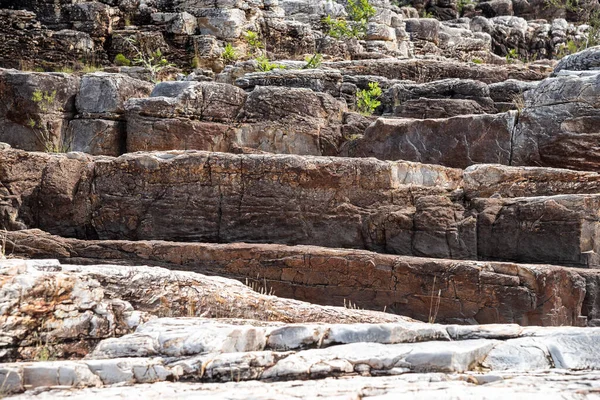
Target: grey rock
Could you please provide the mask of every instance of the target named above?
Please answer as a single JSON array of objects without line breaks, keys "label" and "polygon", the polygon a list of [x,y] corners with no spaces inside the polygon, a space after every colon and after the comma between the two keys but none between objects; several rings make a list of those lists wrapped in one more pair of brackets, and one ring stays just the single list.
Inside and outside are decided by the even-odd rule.
[{"label": "grey rock", "polygon": [[124,111],[124,105],[125,101],[131,98],[148,97],[154,86],[150,83],[119,74],[112,74],[101,72],[97,72],[92,74],[87,74],[82,77],[80,87],[76,99],[76,106],[78,113],[86,115],[93,114],[102,114],[104,118],[113,114],[122,114]]}]

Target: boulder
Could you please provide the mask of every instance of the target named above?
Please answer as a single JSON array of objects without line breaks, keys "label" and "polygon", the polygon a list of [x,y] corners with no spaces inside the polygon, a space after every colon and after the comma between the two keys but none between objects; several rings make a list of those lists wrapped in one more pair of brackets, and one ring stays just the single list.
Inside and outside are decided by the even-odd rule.
[{"label": "boulder", "polygon": [[58,148],[69,147],[70,139],[67,134],[68,122],[75,115],[75,97],[79,88],[79,78],[72,75],[60,73],[40,73],[24,72],[13,70],[0,70],[0,141],[6,142],[15,147],[32,151],[57,151]]},{"label": "boulder", "polygon": [[356,157],[374,157],[385,160],[406,160],[443,165],[456,168],[464,168],[476,163],[493,163],[508,164],[510,159],[512,131],[515,123],[516,113],[510,112],[501,114],[468,115],[444,119],[392,119],[380,118],[366,130],[363,138],[354,143],[352,147],[346,146],[341,154]]},{"label": "boulder", "polygon": [[598,139],[599,135],[597,127],[600,120],[598,97],[600,89],[600,73],[561,76],[545,79],[536,89],[525,92],[525,107],[520,114],[513,141],[512,165],[533,165],[595,171],[599,170]]}]

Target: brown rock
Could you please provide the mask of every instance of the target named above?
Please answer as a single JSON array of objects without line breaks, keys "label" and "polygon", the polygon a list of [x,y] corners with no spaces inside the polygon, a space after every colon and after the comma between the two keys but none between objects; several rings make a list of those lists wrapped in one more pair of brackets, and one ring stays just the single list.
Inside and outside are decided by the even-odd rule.
[{"label": "brown rock", "polygon": [[[153,241],[82,241],[51,236],[38,231],[9,232],[8,249],[16,255],[32,257],[56,257],[78,263],[118,262],[130,264],[141,263],[204,273],[228,276],[242,280],[249,279],[274,290],[277,295],[324,304],[341,305],[350,301],[360,307],[397,313],[423,320],[435,317],[438,322],[459,323],[503,323],[514,322],[524,325],[575,325],[586,324],[582,310],[597,309],[597,286],[593,286],[598,273],[584,270],[538,265],[431,259],[385,255],[355,250],[339,250],[308,246],[297,246],[237,244],[218,245]],[[123,290],[113,279],[108,287],[121,298],[136,304],[144,289],[139,285]],[[435,304],[439,295],[439,309],[434,317]],[[180,289],[171,289],[160,293],[179,293]]]},{"label": "brown rock", "polygon": [[443,165],[458,168],[464,168],[475,163],[493,163],[508,164],[510,156],[512,130],[516,114],[511,112],[500,114],[469,115],[443,119],[428,119],[424,120],[406,119],[390,119],[380,118],[366,130],[364,137],[355,144],[353,148],[346,147],[342,153],[344,155],[358,157],[373,157],[386,160],[404,160]]}]

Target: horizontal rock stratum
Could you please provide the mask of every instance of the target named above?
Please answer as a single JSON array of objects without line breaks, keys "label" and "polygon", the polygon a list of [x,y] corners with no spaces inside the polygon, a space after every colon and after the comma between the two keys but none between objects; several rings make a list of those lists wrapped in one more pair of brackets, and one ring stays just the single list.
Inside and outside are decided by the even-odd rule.
[{"label": "horizontal rock stratum", "polygon": [[272,289],[276,295],[315,303],[341,306],[350,302],[362,308],[387,311],[427,321],[432,318],[445,323],[517,323],[523,325],[577,325],[596,324],[600,316],[600,299],[597,287],[600,280],[600,270],[571,269],[554,266],[434,259],[385,255],[365,251],[334,249],[312,246],[291,246],[260,244],[226,244],[180,243],[160,241],[87,241],[57,237],[35,230],[8,233],[7,251],[15,256],[54,258],[88,264],[105,263],[146,264],[213,275],[226,276],[256,283],[268,291]]},{"label": "horizontal rock stratum", "polygon": [[[594,174],[552,169],[534,168],[520,170],[499,166],[478,166],[464,171],[433,165],[360,159],[262,154],[235,154],[188,151],[133,153],[116,158],[87,156],[77,152],[63,155],[24,152],[11,149],[0,151],[0,181],[2,185],[3,226],[9,229],[38,228],[57,235],[85,239],[166,240],[192,242],[243,242],[317,245],[328,247],[365,249],[384,253],[441,258],[545,263],[578,267],[597,267],[600,242],[598,206],[600,199],[594,188],[598,179]],[[494,179],[494,193],[482,191],[481,179]],[[570,176],[580,183],[569,183]]]},{"label": "horizontal rock stratum", "polygon": [[[0,260],[0,277],[4,282],[1,291],[3,332],[0,359],[5,360],[16,354],[39,358],[42,351],[45,361],[0,364],[3,394],[13,394],[33,389],[54,388],[59,390],[179,380],[195,382],[286,381],[362,375],[368,377],[426,373],[449,374],[468,373],[474,381],[481,384],[523,374],[536,381],[535,371],[560,377],[566,372],[570,375],[570,387],[579,386],[580,380],[597,376],[591,371],[600,368],[598,352],[594,344],[600,339],[600,328],[550,328],[501,325],[460,326],[417,322],[404,317],[353,309],[316,306],[257,293],[237,282],[190,272],[170,271],[158,267],[103,265],[90,266],[62,265],[55,261],[15,260]],[[124,318],[128,325],[125,331],[99,331],[98,327],[115,328]],[[56,355],[80,358],[89,350],[85,359],[47,361]],[[81,353],[73,353],[75,339]],[[218,318],[204,318],[214,312]],[[582,369],[587,375],[576,378]]]}]

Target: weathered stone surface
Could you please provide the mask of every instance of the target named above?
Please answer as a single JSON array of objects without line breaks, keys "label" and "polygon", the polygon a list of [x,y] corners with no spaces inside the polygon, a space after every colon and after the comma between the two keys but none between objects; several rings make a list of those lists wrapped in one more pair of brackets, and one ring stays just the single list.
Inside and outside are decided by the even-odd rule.
[{"label": "weathered stone surface", "polygon": [[[60,265],[56,262],[35,262],[19,260],[0,260],[1,274],[3,285],[0,289],[0,359],[35,359],[86,355],[99,339],[123,335],[153,316],[193,316],[242,317],[272,321],[278,320],[291,322],[366,321],[390,322],[407,320],[403,317],[367,311],[317,306],[293,300],[282,299],[257,293],[237,281],[216,277],[209,277],[191,272],[171,271],[155,267],[91,266],[84,267]],[[135,353],[141,354],[143,346],[137,346]],[[214,339],[218,342],[222,336],[220,330]],[[252,342],[252,331],[247,338]]]},{"label": "weathered stone surface", "polygon": [[526,92],[524,109],[520,114],[514,137],[512,165],[533,165],[586,170],[599,170],[598,139],[598,123],[600,119],[598,96],[600,89],[600,73],[560,76],[544,80],[536,89]]},{"label": "weathered stone surface", "polygon": [[[8,151],[6,155],[6,170],[0,175],[15,197],[13,201],[6,193],[7,211],[14,223],[20,222],[66,236],[112,239],[162,239],[192,241],[240,241],[327,245],[331,247],[364,248],[396,253],[444,257],[471,258],[475,256],[474,223],[459,203],[454,203],[446,196],[460,184],[460,171],[435,166],[425,167],[420,164],[291,156],[238,155],[185,152],[127,155],[117,159],[101,158],[95,159],[31,154],[27,156]],[[21,168],[31,168],[32,179],[22,183],[18,174]],[[33,211],[40,204],[53,204],[42,213]],[[431,197],[417,200],[412,196],[417,193]],[[158,182],[150,188],[146,182]],[[445,216],[438,220],[435,214]]]},{"label": "weathered stone surface", "polygon": [[[53,386],[91,387],[117,383],[139,383],[181,379],[208,382],[226,382],[230,381],[310,379],[352,375],[372,376],[445,372],[456,373],[475,371],[483,367],[489,371],[529,371],[544,370],[549,374],[554,367],[563,370],[595,370],[598,366],[598,354],[584,352],[600,335],[597,328],[556,330],[540,328],[519,331],[509,337],[497,338],[488,336],[485,327],[472,327],[475,338],[482,329],[482,338],[451,341],[432,341],[430,336],[415,336],[402,343],[366,336],[367,342],[359,342],[363,325],[288,325],[239,320],[220,321],[191,318],[181,319],[159,319],[141,325],[134,334],[103,340],[87,360],[26,363],[0,364],[0,377],[10,378],[10,392],[20,392],[24,389]],[[269,337],[284,329],[321,329],[320,340],[312,343],[312,349],[294,347],[293,337],[290,350],[268,350]],[[321,349],[321,342],[338,328],[351,332],[357,330],[356,341],[349,344],[332,343]],[[426,325],[407,322],[396,325],[370,325],[372,329],[387,329],[394,327],[410,332],[414,325]],[[143,343],[155,345],[150,352],[155,358],[142,357],[148,353]],[[439,325],[429,325],[441,332],[452,327]]]},{"label": "weathered stone surface", "polygon": [[248,91],[252,91],[257,86],[280,86],[310,89],[314,91],[328,93],[335,97],[339,97],[342,80],[342,76],[339,71],[331,70],[312,69],[298,70],[283,70],[278,69],[268,72],[258,72],[246,74],[235,81],[235,85],[240,87]]},{"label": "weathered stone surface", "polygon": [[364,137],[358,140],[352,148],[348,147],[342,154],[355,157],[374,157],[387,160],[406,160],[443,165],[458,168],[464,168],[476,163],[490,163],[509,164],[512,132],[517,114],[510,112],[501,114],[460,116],[446,119],[428,119],[424,120],[380,118],[366,130]]},{"label": "weathered stone surface", "polygon": [[75,76],[56,72],[51,74],[23,72],[12,70],[0,70],[0,141],[8,143],[14,147],[34,151],[44,151],[48,147],[57,146],[64,142],[67,137],[68,120],[74,117],[75,110],[75,96],[79,88],[79,78]]},{"label": "weathered stone surface", "polygon": [[354,75],[376,75],[390,79],[412,80],[419,83],[450,78],[470,79],[488,83],[500,82],[509,79],[514,79],[528,81],[535,81],[543,79],[551,72],[550,70],[541,72],[537,71],[532,67],[528,67],[516,65],[506,65],[502,66],[482,64],[470,64],[447,60],[442,61],[422,59],[414,60],[382,59],[378,60],[364,60],[323,63],[328,67],[340,70],[343,74]]},{"label": "weathered stone surface", "polygon": [[[78,260],[87,264],[102,262],[142,263],[251,280],[265,288],[271,287],[280,296],[300,299],[322,304],[343,305],[350,302],[364,308],[389,311],[423,320],[435,319],[447,323],[503,323],[514,322],[524,325],[585,325],[585,314],[590,320],[598,318],[598,272],[594,270],[568,269],[557,267],[471,261],[458,261],[392,256],[353,250],[340,250],[312,247],[289,247],[277,245],[254,245],[246,244],[216,245],[194,243],[105,241],[80,241],[43,235],[39,231],[8,232],[7,251],[16,255],[31,257],[56,257],[66,260]],[[464,337],[465,333],[452,333],[456,337]],[[435,299],[439,296],[440,300],[436,310]]]},{"label": "weathered stone surface", "polygon": [[521,197],[550,196],[562,194],[600,194],[600,174],[593,172],[586,172],[563,169],[535,167],[515,167],[499,165],[491,165],[479,164],[468,167],[464,172],[463,180],[465,195],[471,199],[497,196],[502,197]]},{"label": "weathered stone surface", "polygon": [[74,119],[69,122],[68,133],[68,137],[72,139],[71,146],[72,151],[82,152],[93,155],[120,156],[125,150],[125,122],[106,119],[85,119]]},{"label": "weathered stone surface", "polygon": [[600,46],[594,46],[596,47],[591,47],[580,52],[566,56],[559,61],[554,70],[554,75],[555,75],[564,70],[571,71],[576,71],[597,70],[600,66]]},{"label": "weathered stone surface", "polygon": [[600,223],[597,211],[600,206],[600,195],[561,195],[557,196],[507,199],[474,199],[474,206],[480,213],[477,220],[478,256],[483,259],[508,260],[520,262],[546,262],[550,260],[558,264],[597,268],[600,264],[598,243],[596,239],[600,229]]},{"label": "weathered stone surface", "polygon": [[[445,118],[459,115],[488,113],[495,112],[494,104],[490,97],[490,92],[487,85],[477,81],[457,79],[448,79],[420,84],[403,83],[394,85],[386,92],[383,103],[384,112],[389,112],[396,116],[423,118]],[[436,112],[436,108],[441,106],[444,112]]]},{"label": "weathered stone surface", "polygon": [[355,376],[344,378],[330,378],[321,380],[295,381],[270,383],[257,381],[243,382],[193,384],[182,382],[162,382],[151,384],[140,384],[133,386],[118,386],[103,388],[92,388],[73,391],[73,389],[59,389],[33,394],[26,393],[14,397],[18,399],[62,399],[85,400],[91,397],[102,397],[107,399],[142,396],[149,399],[163,399],[167,400],[209,395],[216,398],[241,399],[247,398],[248,393],[261,400],[283,399],[290,400],[300,397],[328,398],[337,397],[352,398],[370,393],[382,397],[392,398],[417,396],[428,399],[434,399],[440,396],[448,398],[486,398],[499,400],[516,395],[529,398],[542,398],[551,400],[569,398],[593,398],[598,388],[599,373],[593,371],[517,372],[504,372],[456,374],[429,373],[425,374],[409,374],[386,377],[371,377]]},{"label": "weathered stone surface", "polygon": [[[99,339],[129,333],[140,323],[148,319],[148,315],[143,312],[135,311],[129,302],[118,299],[105,298],[103,289],[99,287],[98,282],[92,278],[61,273],[58,263],[38,263],[38,265],[19,260],[0,260],[0,271],[2,282],[0,291],[0,359],[4,360],[18,358],[36,359],[87,354]],[[42,386],[57,385],[60,383],[44,384]],[[58,272],[44,274],[44,270]],[[31,384],[26,377],[25,384]],[[55,379],[62,379],[55,374]],[[36,380],[33,376],[30,380]]]},{"label": "weathered stone surface", "polygon": [[124,114],[124,102],[131,98],[137,98],[149,96],[153,88],[152,84],[125,75],[96,72],[97,73],[87,74],[82,77],[80,87],[76,99],[76,108],[78,113],[87,117],[98,116],[105,117],[115,114]]}]

